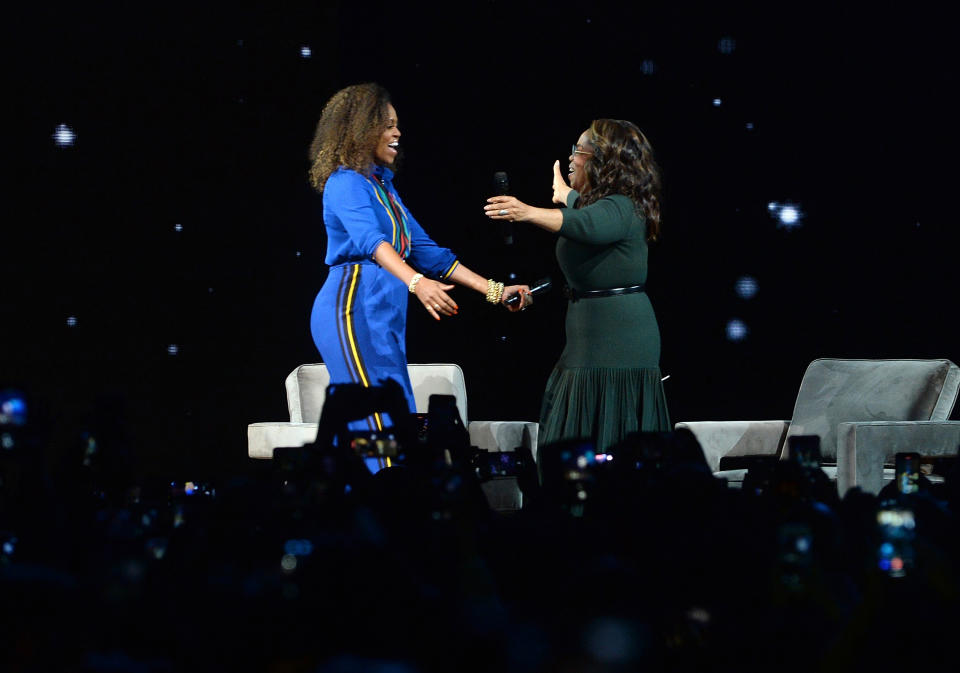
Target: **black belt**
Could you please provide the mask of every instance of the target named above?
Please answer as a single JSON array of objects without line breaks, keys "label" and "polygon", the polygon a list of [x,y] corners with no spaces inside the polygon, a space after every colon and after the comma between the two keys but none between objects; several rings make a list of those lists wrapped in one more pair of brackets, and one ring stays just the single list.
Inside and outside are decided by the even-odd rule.
[{"label": "black belt", "polygon": [[641,292],[645,290],[645,284],[640,284],[627,287],[614,288],[599,290],[576,290],[568,286],[564,288],[564,293],[570,301],[576,301],[580,299],[606,297]]}]

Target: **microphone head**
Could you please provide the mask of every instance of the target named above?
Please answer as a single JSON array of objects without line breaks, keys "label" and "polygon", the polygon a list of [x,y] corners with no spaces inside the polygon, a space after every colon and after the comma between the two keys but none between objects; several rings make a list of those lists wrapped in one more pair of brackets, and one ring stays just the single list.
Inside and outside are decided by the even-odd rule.
[{"label": "microphone head", "polygon": [[494,172],[494,188],[498,196],[499,195],[505,195],[509,193],[509,185],[507,173],[503,171]]}]

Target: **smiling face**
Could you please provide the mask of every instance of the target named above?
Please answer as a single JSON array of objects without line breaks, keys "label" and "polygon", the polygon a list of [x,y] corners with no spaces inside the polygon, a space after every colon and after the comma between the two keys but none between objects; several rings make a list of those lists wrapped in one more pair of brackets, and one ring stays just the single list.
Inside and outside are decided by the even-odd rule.
[{"label": "smiling face", "polygon": [[592,157],[593,148],[589,140],[588,132],[584,131],[579,138],[575,148],[575,152],[569,156],[570,163],[568,175],[570,187],[582,193],[584,188],[587,184],[585,165]]},{"label": "smiling face", "polygon": [[392,104],[388,103],[386,112],[387,120],[387,126],[379,137],[376,148],[374,152],[374,159],[377,164],[389,167],[393,165],[398,155],[400,132],[398,125],[398,120],[396,111]]}]

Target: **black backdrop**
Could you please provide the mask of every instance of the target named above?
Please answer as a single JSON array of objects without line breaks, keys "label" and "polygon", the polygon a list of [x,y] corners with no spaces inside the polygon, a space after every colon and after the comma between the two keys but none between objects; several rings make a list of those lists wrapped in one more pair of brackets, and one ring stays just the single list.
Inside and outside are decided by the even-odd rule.
[{"label": "black backdrop", "polygon": [[[6,128],[14,172],[2,235],[3,277],[1,386],[21,387],[33,398],[35,421],[51,431],[54,458],[74,461],[83,430],[150,471],[211,474],[243,464],[247,422],[286,419],[283,378],[297,364],[319,360],[309,334],[309,308],[325,274],[320,199],[305,185],[306,149],[323,102],[342,85],[375,79],[393,92],[406,159],[397,183],[406,203],[431,234],[481,274],[530,282],[549,274],[557,281],[552,237],[521,225],[511,248],[481,213],[494,170],[508,171],[513,192],[534,205],[548,205],[552,165],[594,117],[635,120],[652,140],[665,176],[664,236],[652,250],[649,291],[660,320],[668,399],[673,419],[788,418],[803,369],[815,357],[947,357],[960,362],[952,315],[956,311],[954,182],[956,65],[948,46],[947,18],[917,6],[874,5],[869,13],[806,3],[762,10],[734,3],[636,3],[535,3],[487,1],[435,9],[401,3],[291,3],[280,9],[168,3],[158,9],[48,5],[14,15],[8,106],[20,114]],[[562,346],[563,300],[556,291],[521,316],[507,315],[460,291],[460,316],[437,324],[413,305],[407,338],[411,362],[457,361],[466,372],[471,418],[536,419],[543,384]],[[802,227],[779,228],[766,205],[793,200],[803,212]],[[58,124],[68,124],[78,135],[72,148],[58,147],[51,137]],[[733,290],[743,274],[757,279],[758,295],[744,301]],[[724,325],[739,317],[750,329],[746,340],[728,341]],[[731,54],[719,49],[722,38],[733,38]]]}]

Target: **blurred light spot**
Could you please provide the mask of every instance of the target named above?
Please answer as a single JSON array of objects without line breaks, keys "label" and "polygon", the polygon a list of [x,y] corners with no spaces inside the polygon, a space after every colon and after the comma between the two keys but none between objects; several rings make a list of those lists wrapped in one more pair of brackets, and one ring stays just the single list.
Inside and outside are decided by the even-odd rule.
[{"label": "blurred light spot", "polygon": [[9,450],[13,449],[15,445],[14,440],[11,434],[5,432],[0,435],[0,446],[5,450]]},{"label": "blurred light spot", "polygon": [[285,554],[281,560],[281,569],[286,573],[292,573],[296,569],[297,565],[297,559],[295,555],[291,554]]},{"label": "blurred light spot", "polygon": [[722,105],[722,100],[719,98],[714,98],[712,102],[712,103],[714,107],[718,107]]},{"label": "blurred light spot", "polygon": [[182,224],[178,223],[174,225],[174,230],[177,232],[181,232],[183,231],[183,227]]},{"label": "blurred light spot", "polygon": [[788,202],[781,203],[777,202],[770,202],[767,207],[769,212],[777,221],[777,227],[780,228],[790,230],[798,228],[802,225],[804,214],[798,205]]},{"label": "blurred light spot", "polygon": [[179,348],[176,344],[172,344],[167,347],[167,353],[170,355],[177,355],[179,352]]},{"label": "blurred light spot", "polygon": [[786,206],[779,212],[779,218],[782,223],[788,225],[796,223],[799,218],[799,212],[794,206]]},{"label": "blurred light spot", "polygon": [[718,42],[718,49],[720,53],[729,55],[729,54],[733,53],[736,48],[736,43],[735,39],[729,36],[723,36]]},{"label": "blurred light spot", "polygon": [[736,282],[735,287],[736,295],[742,299],[751,299],[757,294],[758,286],[756,279],[751,276],[746,275],[740,277]]},{"label": "blurred light spot", "polygon": [[517,276],[517,274],[512,272],[508,274],[508,278],[511,280],[516,280]]},{"label": "blurred light spot", "polygon": [[726,326],[726,337],[729,341],[736,342],[743,341],[747,336],[749,331],[745,323],[738,319],[731,319]]},{"label": "blurred light spot", "polygon": [[244,40],[242,39],[238,39],[237,42],[237,46],[242,47],[244,46]]},{"label": "blurred light spot", "polygon": [[74,316],[69,316],[66,320],[66,325],[69,327],[75,327],[77,324],[77,318]]},{"label": "blurred light spot", "polygon": [[638,646],[642,640],[638,639],[634,629],[626,622],[610,618],[601,618],[588,626],[584,635],[586,649],[597,661],[606,664],[622,664],[636,659],[638,653]]},{"label": "blurred light spot", "polygon": [[70,147],[74,145],[76,140],[76,134],[72,128],[65,124],[61,124],[56,127],[53,137],[55,144],[61,147]]},{"label": "blurred light spot", "polygon": [[500,341],[502,342],[506,342],[507,340],[507,336],[503,335],[505,336],[500,336]]},{"label": "blurred light spot", "polygon": [[691,620],[703,624],[709,623],[711,619],[710,613],[705,608],[699,607],[692,607],[687,613],[687,617]]},{"label": "blurred light spot", "polygon": [[641,73],[644,75],[651,75],[655,74],[657,68],[654,60],[646,59],[641,62],[640,67]]},{"label": "blurred light spot", "polygon": [[192,495],[195,493],[196,489],[195,483],[191,481],[187,481],[184,485],[184,491],[185,495]]},{"label": "blurred light spot", "polygon": [[312,51],[309,45],[303,45],[300,50],[300,54],[304,59],[312,57]]},{"label": "blurred light spot", "polygon": [[286,555],[292,555],[301,557],[310,555],[313,550],[313,545],[311,541],[307,539],[293,539],[285,541],[284,550]]},{"label": "blurred light spot", "polygon": [[295,256],[299,258],[300,256],[301,258],[301,251],[296,251]]},{"label": "blurred light spot", "polygon": [[888,542],[886,542],[881,545],[880,550],[881,554],[886,557],[892,556],[894,552],[894,548],[892,544]]},{"label": "blurred light spot", "polygon": [[754,129],[755,127],[753,122],[747,122],[745,125],[746,130],[750,131]]},{"label": "blurred light spot", "polygon": [[3,543],[2,549],[4,554],[8,555],[12,555],[15,550],[15,540],[7,541]]}]

